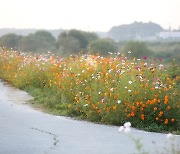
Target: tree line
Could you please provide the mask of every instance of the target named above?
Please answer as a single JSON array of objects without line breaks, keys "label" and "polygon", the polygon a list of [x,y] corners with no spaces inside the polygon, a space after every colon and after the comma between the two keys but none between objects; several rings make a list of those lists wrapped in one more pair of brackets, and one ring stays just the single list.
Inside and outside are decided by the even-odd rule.
[{"label": "tree line", "polygon": [[[142,58],[143,56],[154,57],[161,57],[167,61],[171,61],[175,58],[178,62],[180,59],[180,42],[153,42],[155,43],[147,42],[129,41],[119,42],[115,42],[114,40],[107,38],[99,38],[96,33],[88,32],[73,29],[68,31],[64,31],[56,38],[48,31],[43,30],[39,30],[34,33],[24,36],[13,34],[7,34],[0,37],[0,45],[10,49],[26,52],[43,53],[50,51],[56,54],[64,55],[66,56],[74,54],[78,54],[79,52],[83,51],[84,54],[94,54],[98,53],[101,55],[108,55],[109,51],[111,53],[118,52],[123,53],[129,57],[135,58],[133,57]],[[131,54],[128,54],[128,51],[132,51]]]},{"label": "tree line", "polygon": [[64,54],[62,55],[76,54],[81,51],[85,53],[91,52],[89,53],[93,54],[92,53],[100,52],[101,54],[105,54],[108,52],[114,52],[118,50],[118,46],[117,45],[113,40],[104,38],[104,39],[99,38],[96,33],[88,32],[73,29],[71,30],[62,32],[57,38],[57,40],[50,32],[43,30],[39,30],[34,33],[27,36],[23,36],[17,35],[12,33],[4,35],[0,38],[0,46],[3,46],[7,48],[11,48],[15,50],[23,51],[27,52],[44,53],[50,51],[55,53]]}]

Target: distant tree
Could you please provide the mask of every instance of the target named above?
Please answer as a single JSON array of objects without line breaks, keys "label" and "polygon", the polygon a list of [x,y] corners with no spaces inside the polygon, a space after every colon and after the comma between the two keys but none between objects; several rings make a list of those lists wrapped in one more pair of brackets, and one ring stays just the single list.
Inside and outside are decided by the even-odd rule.
[{"label": "distant tree", "polygon": [[57,48],[60,49],[64,53],[68,52],[66,53],[70,53],[74,54],[73,53],[77,54],[80,50],[86,51],[89,43],[99,38],[98,37],[95,33],[86,32],[78,30],[74,30],[74,29],[68,32],[64,32],[59,35],[57,41]]},{"label": "distant tree", "polygon": [[38,52],[46,52],[50,50],[53,51],[55,50],[56,39],[54,38],[50,32],[42,30],[40,30],[33,34],[29,34],[28,36],[23,38],[21,41],[20,46],[21,46],[21,50],[27,51]]},{"label": "distant tree", "polygon": [[57,41],[57,43],[58,41],[57,46],[61,53],[65,54],[65,55],[74,53],[78,53],[80,49],[80,44],[78,40],[73,37],[68,36],[66,32],[64,32],[60,34]]},{"label": "distant tree", "polygon": [[[142,58],[142,56],[149,56],[153,55],[153,53],[149,48],[148,50],[147,46],[145,42],[132,41],[129,41],[125,46],[124,53],[129,56],[131,57]],[[128,51],[131,51],[130,55],[129,53],[128,55]]]},{"label": "distant tree", "polygon": [[19,47],[19,41],[21,37],[15,34],[5,34],[7,35],[2,35],[4,36],[0,37],[0,45],[4,46],[8,48],[18,49]]},{"label": "distant tree", "polygon": [[70,30],[68,34],[70,37],[73,37],[78,40],[80,44],[80,48],[82,49],[86,49],[86,48],[88,44],[88,38],[83,34],[86,33],[78,30]]},{"label": "distant tree", "polygon": [[40,30],[38,31],[34,34],[34,38],[35,36],[36,38],[45,42],[45,41],[49,43],[50,45],[54,45],[56,41],[55,37],[49,32],[44,30]]},{"label": "distant tree", "polygon": [[116,43],[112,40],[108,39],[99,39],[97,40],[96,40],[89,45],[90,54],[91,53],[99,53],[104,55],[108,53],[109,52],[116,52],[118,48],[117,47]]}]

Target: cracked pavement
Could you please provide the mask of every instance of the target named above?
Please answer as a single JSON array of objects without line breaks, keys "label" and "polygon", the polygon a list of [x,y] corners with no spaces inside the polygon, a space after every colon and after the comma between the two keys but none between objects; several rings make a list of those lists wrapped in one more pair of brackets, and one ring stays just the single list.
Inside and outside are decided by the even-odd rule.
[{"label": "cracked pavement", "polygon": [[[0,81],[0,154],[131,154],[135,153],[135,145],[127,134],[118,132],[118,127],[114,126],[110,126],[95,124],[88,122],[75,120],[71,118],[60,116],[55,116],[44,113],[36,110],[26,104],[28,99],[32,99],[28,94],[22,91],[15,88],[9,86]],[[165,134],[144,132],[139,130],[133,129],[131,133],[138,138],[142,138],[142,142],[146,150],[151,154],[157,153],[157,151],[162,151],[163,147],[168,147],[170,141],[166,140]],[[176,136],[175,143],[180,143],[180,137]],[[155,146],[152,142],[156,142]]]}]

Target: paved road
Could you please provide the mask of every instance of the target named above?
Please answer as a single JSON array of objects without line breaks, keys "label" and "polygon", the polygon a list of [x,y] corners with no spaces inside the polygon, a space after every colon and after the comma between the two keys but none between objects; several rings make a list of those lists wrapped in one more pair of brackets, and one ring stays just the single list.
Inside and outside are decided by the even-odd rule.
[{"label": "paved road", "polygon": [[[135,153],[135,145],[126,133],[118,133],[118,127],[114,126],[109,126],[101,125],[83,121],[74,120],[70,118],[59,116],[55,116],[51,115],[35,110],[29,106],[25,104],[30,97],[24,92],[3,84],[5,83],[0,82],[0,154],[131,154]],[[154,133],[149,133],[133,129],[131,133],[132,134],[137,137],[141,137],[145,148],[152,154],[156,153],[157,150],[161,151],[164,146],[168,146],[169,144],[164,134]],[[180,143],[180,137],[176,135],[176,142]],[[152,143],[152,140],[156,142],[155,147]]]}]

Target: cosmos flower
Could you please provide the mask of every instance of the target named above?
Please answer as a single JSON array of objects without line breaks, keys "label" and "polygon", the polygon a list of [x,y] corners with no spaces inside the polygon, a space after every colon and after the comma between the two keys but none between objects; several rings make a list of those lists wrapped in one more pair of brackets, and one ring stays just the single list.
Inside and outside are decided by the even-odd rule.
[{"label": "cosmos flower", "polygon": [[132,92],[132,90],[128,90],[128,92]]},{"label": "cosmos flower", "polygon": [[119,101],[116,103],[120,104],[121,102],[121,100],[117,100]]},{"label": "cosmos flower", "polygon": [[132,84],[132,81],[129,81],[129,84]]},{"label": "cosmos flower", "polygon": [[124,122],[124,127],[127,128],[127,127],[131,127],[131,123],[130,122],[126,122],[125,124]]}]

